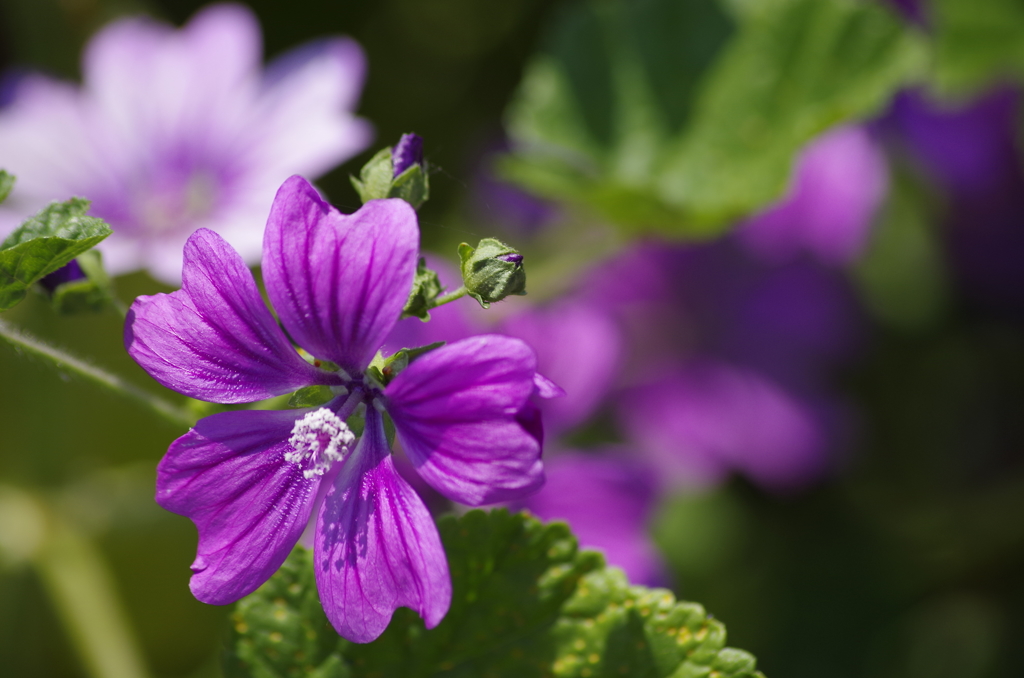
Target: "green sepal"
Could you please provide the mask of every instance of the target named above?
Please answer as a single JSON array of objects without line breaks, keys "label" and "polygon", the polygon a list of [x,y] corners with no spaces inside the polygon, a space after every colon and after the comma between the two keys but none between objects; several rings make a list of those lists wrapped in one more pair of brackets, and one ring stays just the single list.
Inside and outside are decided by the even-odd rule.
[{"label": "green sepal", "polygon": [[391,198],[401,198],[417,209],[429,198],[429,174],[420,164],[413,164],[398,176],[394,178],[387,196]]},{"label": "green sepal", "polygon": [[73,314],[85,312],[100,312],[111,307],[113,300],[113,291],[111,281],[103,266],[101,253],[94,249],[86,252],[75,258],[86,278],[63,283],[54,289],[51,298],[51,302],[56,312],[63,314]]},{"label": "green sepal", "polygon": [[463,283],[469,296],[474,297],[486,310],[491,303],[499,301],[511,295],[526,296],[526,275],[522,260],[512,262],[503,260],[499,257],[519,254],[515,249],[493,238],[483,238],[475,249],[467,243],[460,244],[458,250]]},{"label": "green sepal", "polygon": [[365,429],[365,405],[361,403],[345,422],[356,438],[361,437]]},{"label": "green sepal", "polygon": [[15,183],[15,176],[3,170],[0,170],[0,203],[4,202],[12,190]]},{"label": "green sepal", "polygon": [[297,678],[311,676],[322,678],[347,678],[352,675],[341,654],[348,642],[338,636],[323,612],[317,592],[313,567],[313,553],[298,546],[274,576],[255,592],[239,601],[231,619],[232,626],[229,651],[224,654],[224,673],[227,678]]},{"label": "green sepal", "polygon": [[383,364],[380,370],[383,380],[385,386],[391,382],[396,376],[409,366],[413,361],[429,352],[446,345],[444,341],[439,341],[425,346],[412,348],[402,348],[383,360]]},{"label": "green sepal", "polygon": [[84,215],[90,203],[85,199],[73,198],[69,201],[52,203],[13,232],[0,245],[0,311],[11,308],[23,299],[31,285],[65,265],[100,242],[112,232],[109,226],[102,220]]},{"label": "green sepal", "polygon": [[302,388],[296,391],[289,397],[288,404],[288,408],[299,408],[314,407],[322,405],[333,399],[336,395],[328,386],[320,385],[315,385]]},{"label": "green sepal", "polygon": [[424,321],[430,320],[429,310],[434,307],[434,301],[444,291],[437,273],[427,267],[425,258],[419,257],[411,293],[402,311],[402,318],[411,317],[417,317]]},{"label": "green sepal", "polygon": [[[370,644],[339,643],[336,651],[353,675],[386,678],[556,677],[641,676],[684,678],[764,678],[750,653],[725,647],[725,627],[696,603],[678,602],[668,590],[630,586],[619,569],[605,567],[602,555],[580,549],[565,523],[543,524],[527,514],[500,509],[489,512],[474,510],[460,517],[443,516],[437,525],[446,553],[453,586],[451,609],[437,628],[427,630],[413,611],[401,607],[382,636]],[[255,653],[274,649],[290,639],[276,624],[300,606],[317,600],[312,572],[299,578],[293,569],[312,566],[307,552],[299,550],[290,557],[285,569],[239,605],[234,618],[235,628],[226,654],[229,665]],[[296,661],[292,666],[273,665],[274,673],[231,673],[227,676],[291,676],[303,668]],[[308,618],[317,629],[324,613],[310,610]],[[282,586],[297,586],[290,599],[279,594]]]},{"label": "green sepal", "polygon": [[356,190],[364,204],[372,199],[380,199],[389,197],[393,176],[392,147],[386,147],[373,156],[361,169],[359,179],[350,176],[351,183]]}]

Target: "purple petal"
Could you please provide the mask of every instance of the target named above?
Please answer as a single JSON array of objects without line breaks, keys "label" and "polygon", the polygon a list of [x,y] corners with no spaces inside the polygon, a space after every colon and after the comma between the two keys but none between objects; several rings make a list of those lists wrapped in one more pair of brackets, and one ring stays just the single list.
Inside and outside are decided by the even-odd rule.
[{"label": "purple petal", "polygon": [[385,392],[388,411],[393,419],[404,450],[421,475],[430,485],[449,498],[462,503],[475,506],[513,500],[535,491],[543,482],[540,441],[534,433],[536,417],[527,400],[533,392],[536,360],[532,350],[520,340],[497,335],[483,335],[454,343],[431,352],[415,361],[392,381]]},{"label": "purple petal", "polygon": [[567,396],[565,390],[543,375],[538,372],[534,376],[534,383],[537,396],[545,400]]},{"label": "purple petal", "polygon": [[199,530],[199,542],[190,586],[197,599],[210,604],[228,604],[254,591],[279,568],[301,535],[312,514],[321,478],[305,479],[301,467],[283,458],[292,448],[288,441],[295,421],[303,416],[305,410],[285,411],[241,411],[216,414],[199,421],[195,428],[174,442],[157,468],[157,502],[165,509],[189,517]]},{"label": "purple petal", "polygon": [[38,283],[49,292],[53,293],[59,286],[69,282],[83,280],[87,278],[80,265],[77,259],[72,259],[70,262],[52,273],[42,278]]},{"label": "purple petal", "polygon": [[125,325],[125,343],[129,354],[161,384],[194,398],[221,403],[251,402],[286,393],[308,385],[340,383],[338,376],[317,369],[304,361],[290,344],[264,304],[251,274],[235,251],[217,233],[201,228],[186,243],[182,290],[173,293],[139,297],[132,305]]},{"label": "purple petal", "polygon": [[647,524],[652,514],[658,494],[653,470],[640,463],[609,454],[564,453],[555,456],[546,463],[547,482],[543,488],[524,502],[524,506],[543,520],[563,520],[569,523],[582,548],[595,548],[604,551],[609,564],[624,569],[632,583],[650,585],[663,584],[665,568],[647,532]]},{"label": "purple petal", "polygon": [[423,142],[422,138],[415,134],[409,134],[403,134],[398,143],[393,149],[393,176],[397,177],[410,167],[414,165],[423,165]]},{"label": "purple petal", "polygon": [[419,236],[415,210],[401,199],[377,200],[369,202],[352,215],[344,215],[322,200],[305,179],[295,176],[284,182],[275,199],[265,232],[263,270],[267,292],[284,325],[297,343],[315,356],[335,362],[353,374],[362,372],[396,323],[410,291],[417,260]]},{"label": "purple petal", "polygon": [[410,607],[423,618],[427,628],[434,628],[443,618],[451,603],[451,584],[445,554],[435,524],[419,497],[395,470],[385,437],[381,415],[371,406],[367,410],[365,431],[356,450],[348,457],[323,503],[318,516],[315,539],[315,571],[320,596],[325,612],[339,634],[351,641],[365,643],[376,639],[386,628],[396,607]]}]

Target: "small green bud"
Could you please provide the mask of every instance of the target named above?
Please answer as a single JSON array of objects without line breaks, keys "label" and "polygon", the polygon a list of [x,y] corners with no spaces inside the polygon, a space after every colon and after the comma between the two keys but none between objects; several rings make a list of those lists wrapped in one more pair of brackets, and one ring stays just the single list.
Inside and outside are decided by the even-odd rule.
[{"label": "small green bud", "polygon": [[514,249],[493,238],[481,239],[476,249],[463,242],[459,247],[459,252],[463,282],[468,294],[477,300],[483,308],[488,308],[490,303],[499,301],[510,295],[526,295],[526,276],[523,264],[523,256]]},{"label": "small green bud", "polygon": [[383,149],[374,156],[361,170],[359,179],[350,177],[352,183],[364,204],[372,199],[392,198],[400,198],[405,200],[417,209],[429,198],[429,175],[422,156],[422,139],[414,134],[404,134],[396,146]]}]

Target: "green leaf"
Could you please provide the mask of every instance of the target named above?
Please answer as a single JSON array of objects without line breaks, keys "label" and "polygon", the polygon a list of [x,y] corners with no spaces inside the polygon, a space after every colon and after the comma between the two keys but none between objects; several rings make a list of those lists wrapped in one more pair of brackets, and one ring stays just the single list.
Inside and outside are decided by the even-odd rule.
[{"label": "green leaf", "polygon": [[597,210],[629,232],[657,232],[675,236],[706,237],[719,232],[734,220],[778,198],[786,186],[795,153],[816,135],[837,124],[866,118],[878,112],[898,88],[923,77],[927,59],[926,40],[877,3],[854,0],[775,0],[763,3],[732,3],[739,26],[733,34],[730,20],[713,0],[642,0],[632,3],[579,3],[561,19],[554,44],[531,63],[507,117],[516,151],[499,166],[506,176],[547,197],[570,200]]},{"label": "green leaf", "polygon": [[10,174],[3,170],[0,170],[0,204],[7,199],[15,183],[15,176]]},{"label": "green leaf", "polygon": [[762,206],[783,194],[795,154],[809,141],[832,126],[874,115],[884,108],[895,91],[924,74],[927,54],[924,38],[909,29],[879,3],[850,0],[796,0],[778,5],[775,11],[753,14],[712,72],[697,107],[693,124],[670,152],[658,185],[663,200],[694,213],[695,219],[711,228]]},{"label": "green leaf", "polygon": [[309,676],[320,678],[346,678],[351,675],[340,654],[348,642],[338,636],[324,614],[317,595],[311,553],[300,547],[295,550],[277,573],[255,593],[240,600],[232,617],[232,634],[229,652],[225,653],[224,669],[226,678],[297,678]]},{"label": "green leaf", "polygon": [[100,219],[85,216],[90,201],[74,198],[66,202],[54,202],[13,232],[0,246],[0,311],[11,308],[23,299],[29,287],[40,279],[65,265],[73,259],[96,245],[112,232],[109,226]]},{"label": "green leaf", "polygon": [[[725,647],[725,626],[710,617],[699,604],[677,602],[668,590],[630,586],[620,570],[605,568],[601,554],[577,550],[576,541],[564,523],[543,524],[527,515],[501,509],[490,512],[474,510],[459,518],[447,516],[437,521],[452,573],[453,597],[451,609],[438,627],[427,631],[418,616],[406,608],[398,610],[386,632],[375,642],[363,645],[340,642],[337,647],[355,676],[415,678],[433,676],[451,678],[560,676],[585,678],[602,676],[665,677],[763,678],[749,653]],[[300,551],[292,556],[286,569],[239,605],[227,658],[235,667],[244,653],[248,658],[287,640],[285,630],[270,622],[307,614],[317,630],[323,614],[307,611],[317,598],[311,572],[300,583],[294,568],[309,567],[309,556]],[[228,676],[291,676],[297,670],[296,665],[275,665],[276,673],[232,673]],[[283,586],[305,585],[305,593],[294,600],[280,595]],[[277,617],[267,612],[275,597],[289,607]]]},{"label": "green leaf", "polygon": [[934,18],[936,42],[935,80],[939,89],[947,94],[968,95],[1009,77],[1021,80],[1024,76],[1024,4],[1017,0],[933,0],[930,7]]}]

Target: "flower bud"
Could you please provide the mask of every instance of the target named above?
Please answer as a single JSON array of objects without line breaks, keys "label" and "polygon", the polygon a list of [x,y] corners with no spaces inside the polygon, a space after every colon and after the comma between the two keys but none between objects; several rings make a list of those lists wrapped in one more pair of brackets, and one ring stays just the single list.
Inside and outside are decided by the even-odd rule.
[{"label": "flower bud", "polygon": [[410,133],[408,134],[403,134],[398,143],[392,148],[393,176],[396,178],[414,165],[418,165],[423,168],[423,139],[416,134]]},{"label": "flower bud", "polygon": [[459,245],[459,252],[463,282],[468,294],[477,300],[484,308],[488,308],[489,304],[501,300],[510,295],[526,295],[526,277],[523,261],[523,256],[514,249],[493,238],[486,238],[481,240],[476,249],[465,243]]},{"label": "flower bud", "polygon": [[89,250],[56,271],[39,280],[39,285],[50,299],[55,310],[62,314],[72,314],[84,312],[99,312],[109,307],[113,299],[113,294],[111,282],[103,266],[100,253],[96,250]]},{"label": "flower bud", "polygon": [[429,175],[423,159],[423,140],[416,134],[403,134],[396,146],[382,149],[361,169],[360,178],[350,177],[352,183],[364,203],[374,199],[391,198],[400,198],[405,200],[417,209],[429,198]]}]

